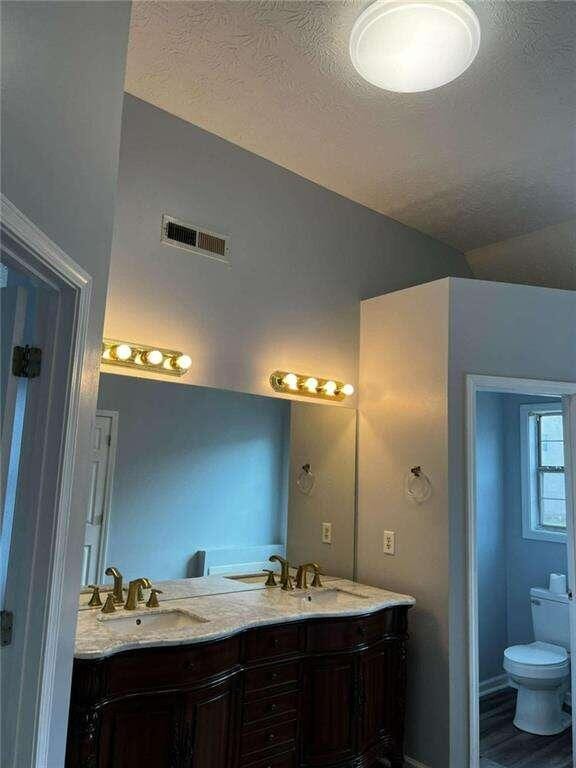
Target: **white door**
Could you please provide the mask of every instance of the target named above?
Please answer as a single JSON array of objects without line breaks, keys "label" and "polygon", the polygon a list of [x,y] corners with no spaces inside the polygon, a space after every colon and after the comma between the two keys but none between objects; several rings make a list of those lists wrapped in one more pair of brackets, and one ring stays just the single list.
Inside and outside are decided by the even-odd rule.
[{"label": "white door", "polygon": [[576,756],[576,708],[574,704],[576,697],[576,528],[575,524],[576,520],[576,395],[563,396],[564,424],[565,465],[567,509],[567,545],[568,567],[568,579],[570,599],[571,648],[572,700],[572,744],[573,756]]},{"label": "white door", "polygon": [[82,585],[103,583],[107,544],[107,538],[117,429],[116,430],[117,414],[113,412],[97,411],[92,436],[92,448],[90,481],[83,555]]}]

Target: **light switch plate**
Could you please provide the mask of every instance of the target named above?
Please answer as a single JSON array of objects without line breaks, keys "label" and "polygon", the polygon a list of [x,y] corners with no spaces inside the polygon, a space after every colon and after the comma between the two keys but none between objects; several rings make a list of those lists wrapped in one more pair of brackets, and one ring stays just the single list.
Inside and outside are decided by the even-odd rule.
[{"label": "light switch plate", "polygon": [[394,555],[395,553],[395,532],[391,531],[383,531],[383,551],[385,554]]},{"label": "light switch plate", "polygon": [[332,524],[329,522],[322,522],[322,543],[331,544],[332,542]]}]

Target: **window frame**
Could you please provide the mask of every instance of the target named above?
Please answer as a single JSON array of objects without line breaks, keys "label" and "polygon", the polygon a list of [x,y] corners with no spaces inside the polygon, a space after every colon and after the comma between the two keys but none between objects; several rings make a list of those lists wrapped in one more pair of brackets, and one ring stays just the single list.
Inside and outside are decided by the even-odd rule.
[{"label": "window frame", "polygon": [[525,539],[564,543],[567,539],[567,529],[556,529],[542,526],[540,520],[540,477],[542,472],[539,453],[539,422],[531,418],[532,416],[553,413],[563,413],[562,402],[552,402],[520,405],[521,436],[521,476],[522,498],[522,534]]}]

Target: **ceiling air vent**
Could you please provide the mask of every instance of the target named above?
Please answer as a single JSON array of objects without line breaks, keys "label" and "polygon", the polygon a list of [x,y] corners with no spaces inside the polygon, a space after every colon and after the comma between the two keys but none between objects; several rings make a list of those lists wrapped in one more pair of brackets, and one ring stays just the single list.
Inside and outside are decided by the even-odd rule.
[{"label": "ceiling air vent", "polygon": [[229,264],[229,243],[227,237],[195,226],[165,214],[162,218],[162,232],[161,239],[163,243],[184,249],[214,260]]}]

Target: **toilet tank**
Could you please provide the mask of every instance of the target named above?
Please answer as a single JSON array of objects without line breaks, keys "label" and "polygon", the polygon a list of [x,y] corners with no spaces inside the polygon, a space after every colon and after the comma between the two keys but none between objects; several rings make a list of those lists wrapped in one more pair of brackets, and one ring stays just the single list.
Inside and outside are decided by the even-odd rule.
[{"label": "toilet tank", "polygon": [[554,593],[542,588],[531,588],[530,593],[532,618],[535,640],[546,642],[561,646],[570,651],[569,603],[567,595]]}]

